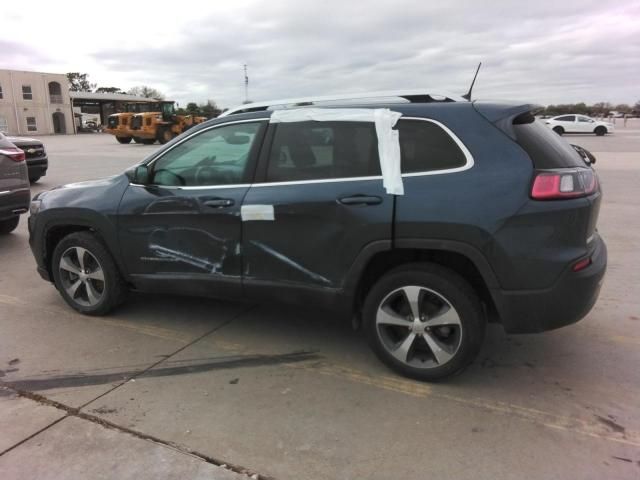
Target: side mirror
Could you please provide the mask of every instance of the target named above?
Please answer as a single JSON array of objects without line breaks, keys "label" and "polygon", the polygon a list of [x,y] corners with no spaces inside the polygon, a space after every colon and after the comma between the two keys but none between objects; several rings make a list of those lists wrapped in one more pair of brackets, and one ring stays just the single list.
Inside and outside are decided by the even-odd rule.
[{"label": "side mirror", "polygon": [[125,172],[131,183],[134,183],[144,185],[148,184],[150,179],[149,176],[149,169],[147,165],[136,165]]}]

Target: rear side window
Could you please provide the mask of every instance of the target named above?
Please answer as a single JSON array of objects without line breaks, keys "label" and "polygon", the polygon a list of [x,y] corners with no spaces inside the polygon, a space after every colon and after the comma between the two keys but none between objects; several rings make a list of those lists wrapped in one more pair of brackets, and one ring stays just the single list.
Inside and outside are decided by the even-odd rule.
[{"label": "rear side window", "polygon": [[398,125],[401,154],[401,165],[402,173],[413,173],[456,168],[464,166],[467,160],[462,150],[449,134],[438,125],[432,122],[416,120],[399,120]]},{"label": "rear side window", "polygon": [[541,122],[535,119],[530,113],[527,113],[516,117],[513,122],[513,126],[515,133],[517,143],[525,150],[532,160],[536,169],[570,168],[575,167],[584,167],[585,163],[580,156],[570,144]]},{"label": "rear side window", "polygon": [[374,124],[367,122],[299,122],[297,123],[282,123],[277,125],[271,150],[267,173],[267,182],[296,181],[374,176],[381,175],[379,162],[377,138]]},{"label": "rear side window", "polygon": [[554,120],[558,121],[569,122],[574,122],[575,120],[575,116],[571,115],[567,116],[565,116],[559,117]]}]

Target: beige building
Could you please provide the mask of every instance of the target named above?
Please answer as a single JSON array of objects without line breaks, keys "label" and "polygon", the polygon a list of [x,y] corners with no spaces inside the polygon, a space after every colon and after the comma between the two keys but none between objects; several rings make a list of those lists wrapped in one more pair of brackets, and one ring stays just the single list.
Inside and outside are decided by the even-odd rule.
[{"label": "beige building", "polygon": [[73,114],[66,75],[0,69],[0,131],[13,135],[21,135],[74,134]]}]

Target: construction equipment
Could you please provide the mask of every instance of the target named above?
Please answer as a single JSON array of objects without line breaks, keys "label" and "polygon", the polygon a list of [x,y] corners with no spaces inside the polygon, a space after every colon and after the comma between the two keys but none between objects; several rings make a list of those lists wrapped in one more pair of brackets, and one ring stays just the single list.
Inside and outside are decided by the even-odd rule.
[{"label": "construction equipment", "polygon": [[142,143],[142,140],[136,137],[130,127],[133,116],[137,113],[148,111],[154,111],[160,108],[158,102],[152,103],[133,103],[125,104],[124,108],[125,112],[116,113],[109,116],[107,120],[107,125],[104,131],[115,136],[117,141],[122,144],[129,144],[133,138],[137,143]]},{"label": "construction equipment", "polygon": [[207,117],[198,117],[190,115],[177,115],[175,111],[175,106],[173,101],[161,101],[159,111],[146,112],[135,114],[131,120],[130,125],[130,129],[134,138],[139,138],[143,144],[153,144],[157,139],[162,145],[192,127],[207,120]]}]

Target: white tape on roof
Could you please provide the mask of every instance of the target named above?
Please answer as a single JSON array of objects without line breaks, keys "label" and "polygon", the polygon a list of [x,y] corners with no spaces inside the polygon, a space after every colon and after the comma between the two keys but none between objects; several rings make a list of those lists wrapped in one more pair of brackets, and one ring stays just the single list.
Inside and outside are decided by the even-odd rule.
[{"label": "white tape on roof", "polygon": [[400,157],[399,134],[393,128],[402,114],[386,109],[369,109],[347,108],[341,109],[305,108],[287,109],[274,111],[270,119],[270,123],[283,123],[313,121],[336,121],[369,122],[375,123],[376,134],[378,139],[378,149],[384,188],[388,194],[400,195],[404,194],[401,172]]}]

